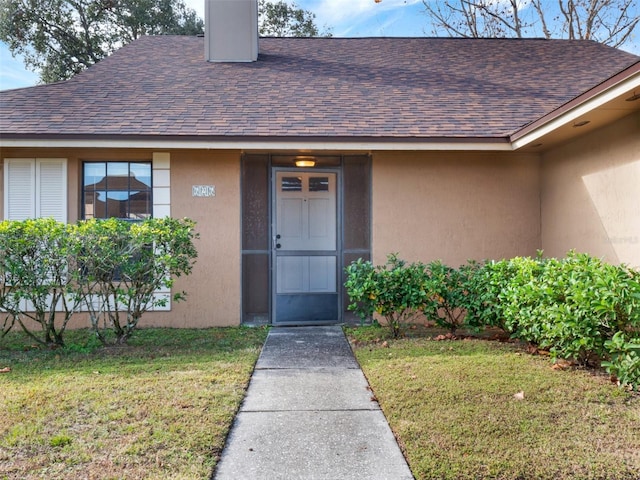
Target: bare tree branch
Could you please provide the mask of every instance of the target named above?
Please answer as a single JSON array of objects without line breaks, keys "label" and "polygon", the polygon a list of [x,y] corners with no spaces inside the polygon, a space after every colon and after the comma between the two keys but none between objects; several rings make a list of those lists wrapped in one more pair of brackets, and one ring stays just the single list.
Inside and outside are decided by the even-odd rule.
[{"label": "bare tree branch", "polygon": [[593,40],[616,47],[622,46],[629,41],[640,24],[640,11],[639,0],[558,0],[555,6],[547,1],[541,0],[449,0],[445,1],[423,0],[426,12],[430,19],[434,34],[446,34],[450,36],[469,37],[536,37]]}]

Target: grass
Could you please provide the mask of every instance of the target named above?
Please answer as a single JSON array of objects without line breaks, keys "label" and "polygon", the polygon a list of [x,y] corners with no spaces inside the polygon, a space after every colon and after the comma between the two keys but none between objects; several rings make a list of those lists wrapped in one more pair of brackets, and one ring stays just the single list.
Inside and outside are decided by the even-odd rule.
[{"label": "grass", "polygon": [[[440,331],[408,330],[413,337],[387,341],[384,329],[370,327],[347,330],[357,358],[403,450],[416,479],[494,479],[527,480],[599,479],[634,480],[640,479],[640,396],[625,392],[610,383],[608,377],[584,370],[553,370],[549,358],[529,355],[516,345],[478,339],[435,341],[430,338]],[[521,392],[524,398],[519,400],[514,395]]]},{"label": "grass", "polygon": [[86,340],[87,332],[67,332],[67,348],[52,351],[36,348],[22,335],[12,333],[0,342],[0,369],[10,367],[11,371],[0,376],[0,479],[30,479],[41,478],[64,479],[201,479],[209,477],[218,459],[234,416],[239,406],[266,333],[264,329],[228,328],[201,330],[171,329],[145,329],[137,332],[126,347],[104,348]]},{"label": "grass", "polygon": [[[0,341],[0,370],[10,366],[11,371],[0,375],[0,479],[204,479],[210,477],[243,394],[267,330],[230,328],[202,330],[147,329],[138,331],[128,346],[105,349],[87,339],[87,332],[68,332],[66,349],[50,350],[36,348],[21,334],[12,334]],[[430,339],[441,331],[417,329],[408,331],[409,338],[390,341],[379,327],[347,329],[358,359],[402,447],[416,479],[474,479],[535,480],[600,479],[640,479],[640,397],[617,389],[605,376],[581,369],[553,370],[549,358],[529,355],[516,345],[478,339],[437,341]],[[523,391],[521,401],[513,395]]]}]

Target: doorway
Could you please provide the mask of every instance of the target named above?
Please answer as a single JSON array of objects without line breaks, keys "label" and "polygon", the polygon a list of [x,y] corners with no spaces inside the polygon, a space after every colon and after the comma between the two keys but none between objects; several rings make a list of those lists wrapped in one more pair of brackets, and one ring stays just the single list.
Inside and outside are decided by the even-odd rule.
[{"label": "doorway", "polygon": [[339,321],[338,267],[339,263],[338,238],[338,171],[315,171],[275,169],[273,190],[272,263],[273,280],[272,319],[274,324],[320,324],[335,323]]},{"label": "doorway", "polygon": [[367,155],[314,155],[314,167],[296,167],[297,156],[288,154],[245,153],[242,157],[241,180],[241,239],[242,323],[248,325],[322,325],[359,321],[348,309],[349,301],[343,285],[345,280],[344,267],[360,258],[367,260],[371,258],[371,158]]}]

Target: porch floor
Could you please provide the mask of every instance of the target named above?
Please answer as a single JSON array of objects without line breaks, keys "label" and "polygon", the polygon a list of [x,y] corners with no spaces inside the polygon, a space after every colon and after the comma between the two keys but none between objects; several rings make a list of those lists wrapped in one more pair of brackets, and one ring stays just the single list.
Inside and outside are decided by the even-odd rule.
[{"label": "porch floor", "polygon": [[220,460],[212,478],[216,480],[267,479],[315,479],[319,480],[352,479],[414,479],[383,414],[369,389],[368,383],[354,357],[340,326],[318,327],[273,328],[269,334],[255,368],[245,399],[237,415]]}]

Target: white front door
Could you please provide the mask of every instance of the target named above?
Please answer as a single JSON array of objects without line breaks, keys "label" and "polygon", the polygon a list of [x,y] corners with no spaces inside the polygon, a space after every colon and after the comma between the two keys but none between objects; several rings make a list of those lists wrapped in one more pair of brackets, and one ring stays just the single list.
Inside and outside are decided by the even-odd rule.
[{"label": "white front door", "polygon": [[295,171],[277,171],[275,179],[275,214],[273,246],[274,252],[274,323],[321,323],[338,321],[338,291],[337,232],[336,173]]}]

